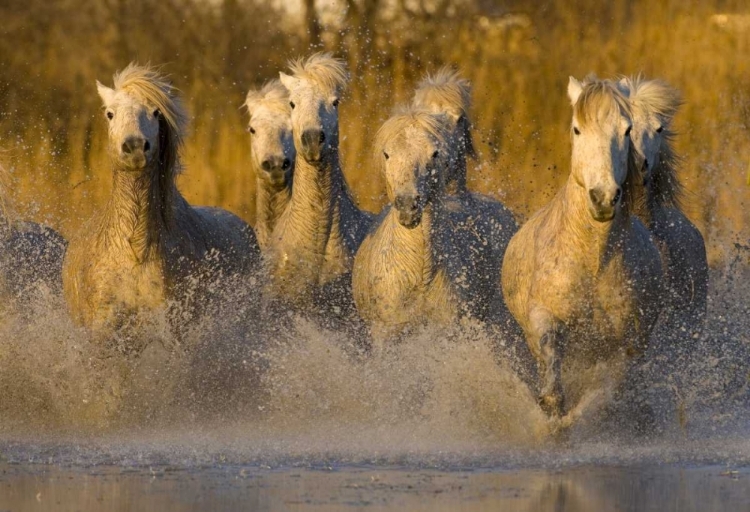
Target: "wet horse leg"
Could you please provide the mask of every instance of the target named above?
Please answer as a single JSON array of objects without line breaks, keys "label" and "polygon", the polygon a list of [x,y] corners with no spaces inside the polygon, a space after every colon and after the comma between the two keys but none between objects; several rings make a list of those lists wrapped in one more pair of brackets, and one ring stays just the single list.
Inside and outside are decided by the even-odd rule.
[{"label": "wet horse leg", "polygon": [[545,413],[551,416],[562,417],[564,410],[564,397],[562,388],[561,371],[563,336],[561,325],[550,313],[544,310],[538,309],[532,312],[531,318],[534,331],[529,341],[530,348],[537,360],[541,384],[539,403]]}]

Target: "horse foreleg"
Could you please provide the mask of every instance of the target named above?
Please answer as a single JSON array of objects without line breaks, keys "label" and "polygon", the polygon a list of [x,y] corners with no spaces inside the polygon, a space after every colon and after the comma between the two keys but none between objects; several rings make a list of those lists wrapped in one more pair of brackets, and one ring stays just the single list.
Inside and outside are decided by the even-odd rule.
[{"label": "horse foreleg", "polygon": [[539,400],[540,405],[545,413],[551,416],[562,416],[564,408],[564,397],[562,387],[561,372],[560,336],[557,330],[549,330],[543,334],[539,340],[539,355],[538,359],[539,367],[539,371],[542,381]]}]

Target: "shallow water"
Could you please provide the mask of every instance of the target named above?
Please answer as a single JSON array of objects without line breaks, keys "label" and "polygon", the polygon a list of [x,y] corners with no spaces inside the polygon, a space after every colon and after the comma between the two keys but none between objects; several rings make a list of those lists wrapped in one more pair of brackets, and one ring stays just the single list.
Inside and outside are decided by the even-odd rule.
[{"label": "shallow water", "polygon": [[169,467],[128,468],[107,466],[86,469],[0,464],[0,510],[12,512],[24,510],[89,511],[109,510],[170,511],[277,510],[342,511],[355,509],[429,511],[468,510],[493,510],[577,512],[636,511],[742,511],[750,509],[750,472],[719,466],[688,467],[665,466],[583,466],[559,470],[473,471],[446,471],[364,467],[288,468],[273,470],[254,467],[232,466],[198,469],[185,469]]},{"label": "shallow water", "polygon": [[[314,321],[286,313],[270,319],[253,301],[239,300],[177,336],[171,334],[164,318],[139,319],[134,329],[102,345],[71,324],[60,299],[42,291],[20,310],[6,312],[0,327],[0,510],[77,510],[124,509],[217,510],[237,508],[342,510],[352,508],[433,510],[502,508],[517,510],[750,510],[747,469],[750,465],[750,311],[747,254],[739,251],[736,258],[712,272],[709,322],[701,339],[687,339],[674,352],[653,354],[632,378],[638,385],[629,392],[609,394],[606,412],[582,418],[562,439],[538,407],[531,379],[513,341],[470,324],[451,330],[422,330],[382,357],[370,357],[351,333],[323,328]],[[602,366],[583,376],[604,387],[608,369]],[[637,419],[642,402],[653,412],[645,430]]]}]

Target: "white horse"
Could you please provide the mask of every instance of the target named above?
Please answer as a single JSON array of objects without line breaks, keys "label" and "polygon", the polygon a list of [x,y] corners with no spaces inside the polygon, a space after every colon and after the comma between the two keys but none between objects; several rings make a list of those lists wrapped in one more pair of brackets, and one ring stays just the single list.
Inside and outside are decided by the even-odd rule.
[{"label": "white horse", "polygon": [[[472,125],[470,117],[471,101],[471,83],[446,66],[433,75],[427,75],[418,85],[412,102],[415,107],[422,108],[437,114],[443,114],[451,137],[451,158],[444,180],[448,195],[445,199],[446,211],[450,212],[454,233],[463,233],[467,240],[475,240],[476,244],[472,251],[474,255],[470,260],[458,263],[475,266],[473,273],[489,277],[498,275],[508,243],[518,229],[514,216],[502,203],[490,197],[470,191],[467,187],[467,158],[476,158],[471,132]],[[495,320],[504,321],[508,315],[499,288],[496,296],[489,301],[488,308]]]},{"label": "white horse", "polygon": [[[632,125],[629,102],[612,83],[593,79],[582,84],[571,77],[567,91],[573,106],[571,171],[568,181],[548,205],[536,213],[512,239],[503,263],[502,286],[508,307],[525,332],[527,343],[538,364],[541,381],[540,402],[544,410],[555,417],[564,415],[567,405],[572,405],[562,424],[569,424],[593,404],[601,404],[607,393],[621,382],[634,356],[643,352],[659,313],[662,274],[659,253],[644,225],[632,213],[632,200],[641,179],[635,164],[635,149],[630,139]],[[609,385],[601,388],[586,377],[603,365]]]},{"label": "white horse", "polygon": [[290,200],[296,153],[293,140],[288,90],[277,79],[267,82],[260,90],[249,90],[244,105],[247,109],[250,117],[248,127],[251,136],[252,154],[252,166],[256,176],[256,222],[254,228],[261,250],[266,251],[269,245],[271,233]]},{"label": "white horse", "polygon": [[272,295],[287,302],[309,305],[316,301],[315,297],[329,285],[348,282],[354,256],[372,221],[372,216],[358,209],[352,199],[340,166],[338,105],[348,79],[343,62],[322,52],[305,59],[290,63],[291,75],[280,73],[281,81],[289,91],[294,141],[297,154],[291,199],[273,231],[268,259]]},{"label": "white horse", "polygon": [[253,230],[241,219],[220,208],[192,208],[177,190],[175,182],[179,167],[178,156],[187,117],[170,84],[155,69],[131,64],[114,76],[114,90],[97,82],[98,92],[104,103],[104,115],[109,125],[109,149],[113,164],[114,189],[106,207],[85,224],[78,236],[71,241],[65,260],[63,276],[64,292],[72,317],[76,322],[99,332],[106,332],[119,327],[135,313],[163,309],[168,301],[187,306],[174,321],[183,322],[186,315],[203,306],[202,295],[217,278],[243,274],[254,268],[259,260],[259,250]]},{"label": "white horse", "polygon": [[63,237],[51,228],[32,222],[19,220],[11,205],[10,193],[8,189],[9,175],[5,168],[0,165],[0,294],[5,305],[21,304],[43,286],[50,292],[59,294],[62,290],[62,265],[67,243]]},{"label": "white horse", "polygon": [[644,176],[644,199],[638,202],[637,214],[650,230],[660,250],[665,277],[665,307],[661,319],[671,333],[688,339],[701,332],[705,318],[708,289],[708,264],[703,236],[682,211],[683,188],[678,179],[677,170],[681,159],[674,154],[672,122],[681,104],[679,92],[661,80],[646,80],[639,76],[621,79],[617,84],[628,97],[633,115],[633,128],[631,136],[636,152],[636,161]]},{"label": "white horse", "polygon": [[354,298],[360,315],[370,327],[375,343],[379,346],[417,324],[448,325],[466,317],[486,319],[486,305],[497,292],[496,282],[479,272],[468,262],[475,257],[472,248],[477,246],[479,234],[470,230],[454,230],[451,212],[446,210],[444,181],[452,156],[452,136],[444,116],[411,107],[389,119],[376,134],[375,156],[384,175],[390,205],[384,209],[356,255],[352,280]]}]

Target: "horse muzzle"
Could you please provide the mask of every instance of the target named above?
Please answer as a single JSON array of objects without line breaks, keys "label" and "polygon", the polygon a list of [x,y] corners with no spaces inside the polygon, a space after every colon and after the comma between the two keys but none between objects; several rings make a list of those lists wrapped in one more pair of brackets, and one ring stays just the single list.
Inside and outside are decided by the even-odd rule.
[{"label": "horse muzzle", "polygon": [[422,215],[422,208],[420,203],[419,196],[408,195],[410,196],[397,196],[394,202],[394,206],[398,212],[398,220],[400,224],[408,229],[412,229],[416,227],[420,224]]},{"label": "horse muzzle", "polygon": [[597,188],[589,189],[589,210],[592,218],[598,222],[607,222],[612,220],[615,215],[617,205],[622,195],[622,190],[618,186],[613,195],[608,194]]},{"label": "horse muzzle", "polygon": [[301,153],[305,160],[310,163],[319,163],[322,159],[326,146],[326,136],[324,131],[319,129],[306,129],[301,136]]},{"label": "horse muzzle", "polygon": [[119,155],[119,159],[125,168],[136,170],[141,169],[145,167],[151,154],[151,145],[149,141],[143,138],[131,136],[125,139],[120,148]]}]

